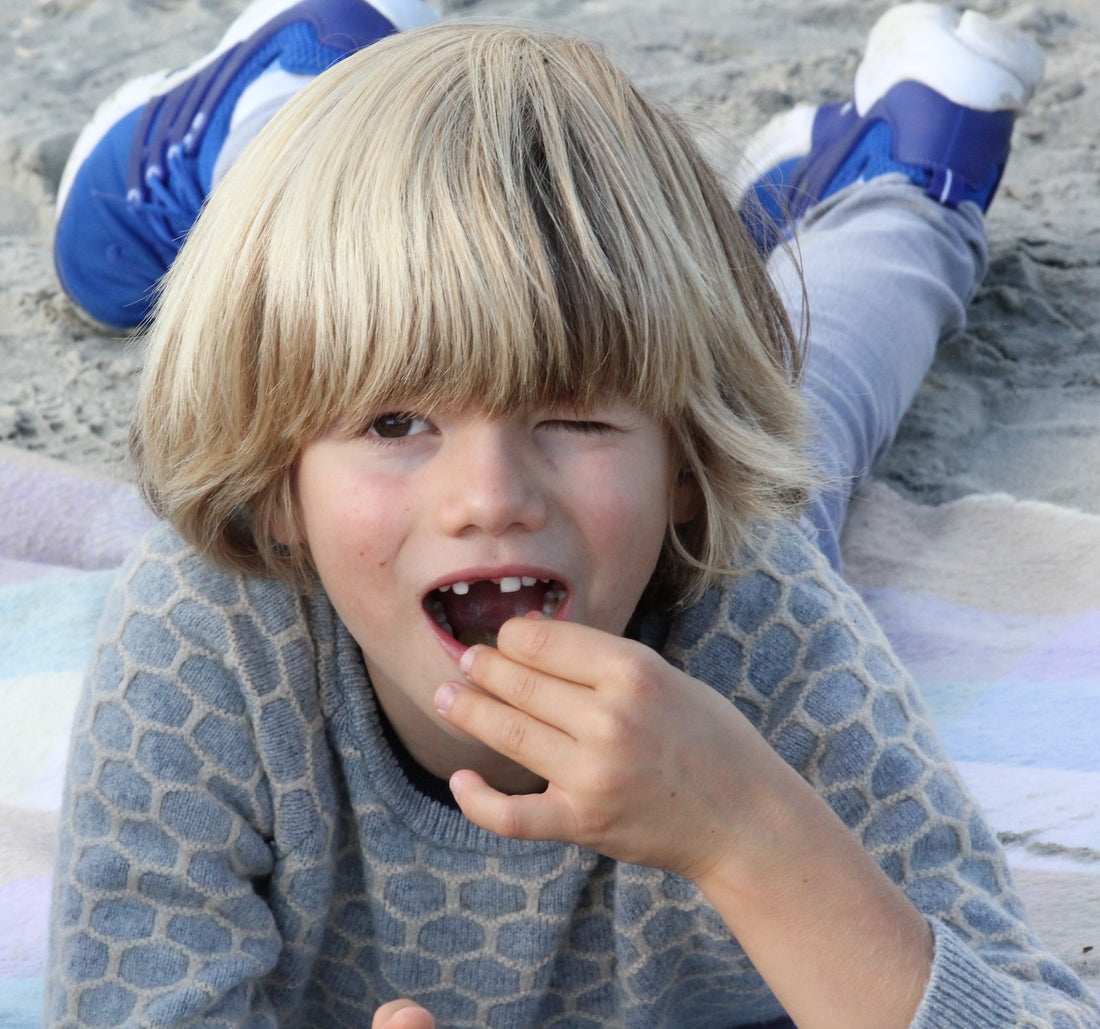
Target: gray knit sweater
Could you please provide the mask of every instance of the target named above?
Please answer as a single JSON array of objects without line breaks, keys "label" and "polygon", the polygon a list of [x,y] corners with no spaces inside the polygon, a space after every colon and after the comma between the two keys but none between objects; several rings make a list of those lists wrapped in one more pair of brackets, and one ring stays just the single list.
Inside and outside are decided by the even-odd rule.
[{"label": "gray knit sweater", "polygon": [[[419,999],[443,1026],[743,1026],[780,1018],[782,1010],[727,929],[689,882],[661,871],[618,863],[572,845],[510,841],[485,832],[411,782],[381,720],[356,646],[323,595],[304,597],[277,583],[245,579],[211,568],[164,528],[122,573],[105,610],[98,653],[76,723],[59,854],[46,1025],[366,1026],[377,1003],[403,995]],[[780,753],[816,787],[929,919],[937,939],[933,977],[914,1025],[942,1029],[1100,1026],[1083,986],[1035,942],[1012,890],[998,846],[933,735],[920,700],[858,598],[794,529],[778,525],[764,532],[746,572],[666,624],[665,657],[732,699]]]}]

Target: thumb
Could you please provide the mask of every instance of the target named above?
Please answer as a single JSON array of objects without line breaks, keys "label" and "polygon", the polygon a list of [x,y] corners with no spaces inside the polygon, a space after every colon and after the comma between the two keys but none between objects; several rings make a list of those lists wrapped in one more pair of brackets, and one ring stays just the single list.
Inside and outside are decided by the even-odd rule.
[{"label": "thumb", "polygon": [[451,790],[464,815],[478,826],[507,838],[526,840],[572,840],[566,827],[571,822],[567,813],[560,810],[555,798],[557,792],[552,784],[542,793],[507,795],[490,787],[478,773],[468,769],[455,772],[449,782]]}]

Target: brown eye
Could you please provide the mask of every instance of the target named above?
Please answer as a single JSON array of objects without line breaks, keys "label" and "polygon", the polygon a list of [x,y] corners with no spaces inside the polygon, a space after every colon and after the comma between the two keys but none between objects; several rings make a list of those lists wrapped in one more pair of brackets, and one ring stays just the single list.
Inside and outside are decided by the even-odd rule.
[{"label": "brown eye", "polygon": [[431,425],[426,419],[412,414],[400,412],[392,412],[381,415],[370,422],[367,427],[367,434],[384,439],[399,439],[426,431],[430,431]]}]

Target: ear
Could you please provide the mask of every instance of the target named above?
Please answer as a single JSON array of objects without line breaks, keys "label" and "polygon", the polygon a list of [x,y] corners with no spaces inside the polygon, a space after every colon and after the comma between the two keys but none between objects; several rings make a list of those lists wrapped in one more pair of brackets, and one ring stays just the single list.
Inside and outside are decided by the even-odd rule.
[{"label": "ear", "polygon": [[280,509],[273,517],[271,527],[271,536],[274,542],[284,547],[289,547],[297,541],[297,534],[292,527],[285,511]]},{"label": "ear", "polygon": [[671,500],[671,519],[673,524],[682,525],[692,521],[701,514],[703,503],[702,496],[694,476],[689,472],[685,470],[680,473],[673,489]]},{"label": "ear", "polygon": [[292,470],[275,489],[271,498],[270,535],[275,542],[285,547],[290,547],[302,541],[297,516],[297,491],[295,486],[296,476]]}]

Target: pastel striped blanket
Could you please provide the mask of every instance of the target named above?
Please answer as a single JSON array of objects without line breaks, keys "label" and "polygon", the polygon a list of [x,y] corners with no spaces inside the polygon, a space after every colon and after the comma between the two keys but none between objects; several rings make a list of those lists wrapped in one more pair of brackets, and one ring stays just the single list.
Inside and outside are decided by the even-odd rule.
[{"label": "pastel striped blanket", "polygon": [[1009,864],[1041,938],[1100,995],[1100,518],[1042,503],[1018,501],[1006,496],[973,496],[935,508],[910,504],[882,484],[871,484],[852,503],[843,541],[847,577],[864,595],[931,707],[941,736],[1005,846]]},{"label": "pastel striped blanket", "polygon": [[121,481],[36,458],[12,447],[0,447],[0,1029],[29,1029],[40,1025],[51,874],[60,794],[71,721],[102,605],[115,568],[152,519],[131,488]]},{"label": "pastel striped blanket", "polygon": [[[1100,991],[1100,656],[1100,518],[1000,497],[976,497],[934,509],[906,503],[884,486],[872,485],[854,502],[844,543],[848,575],[866,597],[933,706],[941,733],[1001,837],[1040,934],[1054,951]],[[0,446],[0,1029],[28,1029],[40,1025],[52,856],[69,726],[112,570],[152,520],[130,486]]]}]

